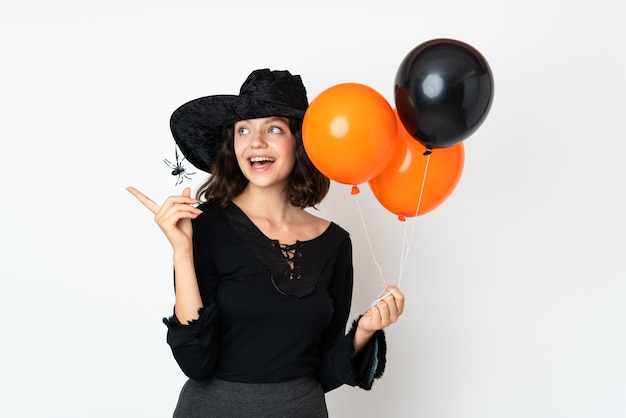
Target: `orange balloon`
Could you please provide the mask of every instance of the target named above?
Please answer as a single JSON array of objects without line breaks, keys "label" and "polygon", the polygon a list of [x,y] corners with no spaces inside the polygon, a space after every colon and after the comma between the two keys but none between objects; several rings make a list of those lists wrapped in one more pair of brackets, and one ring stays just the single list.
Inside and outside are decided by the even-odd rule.
[{"label": "orange balloon", "polygon": [[426,214],[436,208],[448,198],[456,187],[460,179],[464,165],[464,146],[462,142],[452,146],[433,149],[429,156],[424,155],[426,148],[409,134],[403,126],[398,121],[398,141],[393,155],[390,161],[383,171],[369,181],[369,185],[378,201],[388,210],[397,215],[402,220],[406,217],[412,217]]},{"label": "orange balloon", "polygon": [[381,94],[370,87],[356,83],[343,83],[326,89],[313,100],[304,115],[302,133],[305,149],[313,164],[326,176],[340,183],[356,185],[370,180],[384,168],[392,157],[396,142],[398,123],[393,109]]}]

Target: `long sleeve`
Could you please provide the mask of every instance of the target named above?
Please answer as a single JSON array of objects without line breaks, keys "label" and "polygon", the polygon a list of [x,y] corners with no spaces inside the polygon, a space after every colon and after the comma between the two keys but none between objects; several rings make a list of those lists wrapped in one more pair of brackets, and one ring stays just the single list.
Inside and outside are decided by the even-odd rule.
[{"label": "long sleeve", "polygon": [[354,349],[354,336],[358,320],[353,321],[350,331],[345,335],[345,330],[351,306],[353,281],[352,249],[350,240],[346,239],[345,243],[339,248],[335,266],[335,278],[331,287],[330,293],[335,305],[335,313],[329,326],[322,337],[322,357],[320,365],[317,371],[317,376],[326,393],[344,384],[355,386],[368,390],[372,387],[374,379],[381,377],[385,367],[386,359],[386,343],[383,330],[377,331],[358,355],[353,357]]},{"label": "long sleeve", "polygon": [[[218,283],[216,268],[211,255],[213,251],[209,243],[210,232],[223,233],[213,217],[204,215],[191,222],[193,226],[194,263],[199,288],[204,307],[199,309],[199,318],[185,325],[181,324],[175,314],[162,320],[167,327],[167,341],[174,357],[184,374],[195,380],[204,380],[211,376],[216,364],[219,352],[219,337],[218,310],[215,299]],[[174,289],[176,292],[176,275],[174,271]]]}]

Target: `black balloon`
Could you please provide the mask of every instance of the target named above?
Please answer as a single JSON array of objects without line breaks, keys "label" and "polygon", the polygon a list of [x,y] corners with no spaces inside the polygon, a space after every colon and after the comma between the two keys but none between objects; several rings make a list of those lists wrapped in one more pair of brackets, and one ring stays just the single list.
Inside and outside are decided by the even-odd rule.
[{"label": "black balloon", "polygon": [[490,68],[484,57],[473,47],[460,41],[449,39],[434,39],[418,45],[406,56],[397,70],[394,93],[395,103],[399,118],[407,131],[420,142],[430,148],[446,147],[454,145],[466,139],[482,124],[490,109],[493,98],[494,83]]}]

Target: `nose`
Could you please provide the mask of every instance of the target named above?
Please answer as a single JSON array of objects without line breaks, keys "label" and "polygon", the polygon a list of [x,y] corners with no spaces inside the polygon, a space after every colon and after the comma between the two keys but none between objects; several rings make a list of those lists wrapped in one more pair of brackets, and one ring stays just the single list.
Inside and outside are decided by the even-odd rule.
[{"label": "nose", "polygon": [[262,129],[256,129],[252,134],[250,143],[251,147],[256,148],[262,148],[266,146],[267,144],[265,136],[265,134]]}]

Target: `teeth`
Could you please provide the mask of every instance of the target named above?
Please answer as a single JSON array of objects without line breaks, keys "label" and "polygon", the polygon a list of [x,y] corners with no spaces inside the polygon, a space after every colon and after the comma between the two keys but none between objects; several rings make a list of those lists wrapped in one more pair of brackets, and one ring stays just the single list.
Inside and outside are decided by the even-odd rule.
[{"label": "teeth", "polygon": [[273,162],[274,160],[268,157],[254,157],[250,158],[250,160],[252,163],[261,162]]}]

